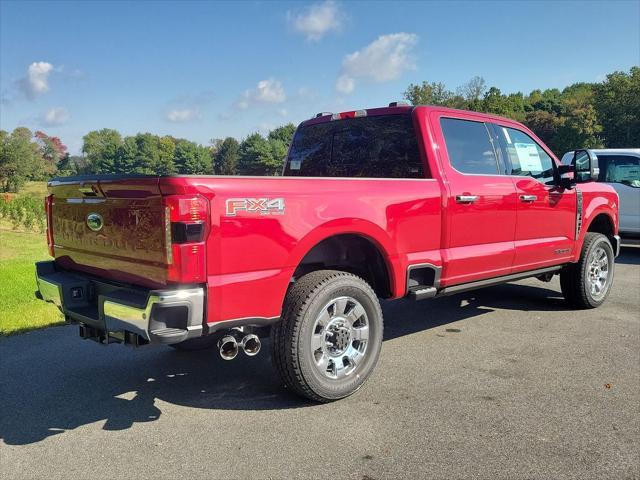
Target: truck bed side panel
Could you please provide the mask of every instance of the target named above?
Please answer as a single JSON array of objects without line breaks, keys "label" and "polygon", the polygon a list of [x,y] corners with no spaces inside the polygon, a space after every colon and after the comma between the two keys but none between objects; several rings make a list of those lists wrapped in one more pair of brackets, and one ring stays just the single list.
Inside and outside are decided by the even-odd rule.
[{"label": "truck bed side panel", "polygon": [[[440,187],[434,179],[349,179],[266,177],[228,177],[216,176],[181,179],[161,179],[163,191],[190,191],[188,186],[179,186],[180,181],[187,184],[212,200],[212,227],[207,244],[208,298],[208,317],[210,322],[248,317],[267,318],[279,316],[283,299],[295,268],[314,245],[331,236],[352,233],[368,238],[381,250],[391,276],[393,296],[404,296],[408,258],[413,263],[427,262],[440,265]],[[246,200],[263,205],[262,199],[282,199],[283,210],[251,211],[234,208]]]}]

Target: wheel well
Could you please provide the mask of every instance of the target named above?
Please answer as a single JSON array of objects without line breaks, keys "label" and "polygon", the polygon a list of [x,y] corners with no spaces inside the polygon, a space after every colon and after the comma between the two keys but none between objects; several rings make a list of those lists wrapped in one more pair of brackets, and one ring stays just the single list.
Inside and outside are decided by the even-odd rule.
[{"label": "wheel well", "polygon": [[331,269],[345,271],[359,276],[369,283],[379,297],[384,298],[391,296],[391,288],[389,274],[385,260],[377,246],[368,239],[357,234],[342,234],[325,239],[312,248],[304,257],[294,272],[294,279],[313,271],[324,269]]},{"label": "wheel well", "polygon": [[619,237],[615,237],[614,225],[612,220],[610,216],[604,213],[599,213],[593,220],[586,231],[591,232],[595,232],[600,233],[606,236],[609,240],[615,252],[619,252]]},{"label": "wheel well", "polygon": [[589,226],[587,231],[592,232],[602,233],[610,239],[612,239],[614,234],[614,228],[613,223],[609,215],[603,213],[599,213],[593,220]]}]

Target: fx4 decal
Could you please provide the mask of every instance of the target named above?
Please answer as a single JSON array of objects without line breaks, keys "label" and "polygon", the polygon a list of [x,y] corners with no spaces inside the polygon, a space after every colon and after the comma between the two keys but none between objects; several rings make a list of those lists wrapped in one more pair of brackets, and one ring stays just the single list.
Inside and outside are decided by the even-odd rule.
[{"label": "fx4 decal", "polygon": [[226,216],[236,216],[238,212],[244,212],[262,215],[269,215],[274,214],[279,215],[284,214],[285,208],[285,202],[283,198],[231,198],[226,200]]}]

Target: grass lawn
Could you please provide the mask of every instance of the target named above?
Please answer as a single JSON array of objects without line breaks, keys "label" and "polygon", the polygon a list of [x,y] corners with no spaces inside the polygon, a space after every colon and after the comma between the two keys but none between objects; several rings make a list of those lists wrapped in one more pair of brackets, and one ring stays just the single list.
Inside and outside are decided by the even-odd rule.
[{"label": "grass lawn", "polygon": [[19,196],[29,196],[38,197],[43,199],[47,194],[47,181],[31,181],[25,183],[18,193]]},{"label": "grass lawn", "polygon": [[3,224],[0,228],[0,335],[8,335],[42,327],[63,323],[63,316],[54,305],[36,299],[34,295],[36,288],[34,268],[35,261],[48,259],[45,235],[33,233],[17,232],[6,229]]}]

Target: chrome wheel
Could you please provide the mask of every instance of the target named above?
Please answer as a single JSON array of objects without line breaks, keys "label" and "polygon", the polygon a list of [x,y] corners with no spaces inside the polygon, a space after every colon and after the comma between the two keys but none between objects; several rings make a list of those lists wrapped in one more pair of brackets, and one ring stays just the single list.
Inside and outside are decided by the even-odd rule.
[{"label": "chrome wheel", "polygon": [[352,374],[363,360],[366,353],[369,336],[369,321],[364,307],[355,298],[344,296],[332,300],[321,310],[314,323],[311,340],[311,350],[315,367],[325,376],[332,379],[339,379]]},{"label": "chrome wheel", "polygon": [[598,247],[590,254],[588,265],[587,278],[591,295],[597,299],[605,294],[608,286],[610,267],[610,261],[607,253],[603,247]]}]

